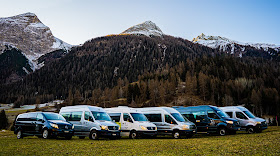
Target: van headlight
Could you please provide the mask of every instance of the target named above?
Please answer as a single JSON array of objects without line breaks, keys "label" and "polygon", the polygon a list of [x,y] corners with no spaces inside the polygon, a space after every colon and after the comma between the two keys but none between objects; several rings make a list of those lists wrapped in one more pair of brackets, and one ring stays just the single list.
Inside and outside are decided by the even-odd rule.
[{"label": "van headlight", "polygon": [[139,127],[143,130],[147,130],[147,127],[143,126],[141,126]]},{"label": "van headlight", "polygon": [[72,125],[72,129],[74,129],[74,125]]},{"label": "van headlight", "polygon": [[226,123],[231,124],[233,124],[233,121],[226,121]]},{"label": "van headlight", "polygon": [[261,122],[256,122],[257,124],[261,124]]},{"label": "van headlight", "polygon": [[189,128],[189,125],[185,125],[181,126],[184,127],[181,129],[185,130],[189,130],[190,126]]},{"label": "van headlight", "polygon": [[56,124],[50,123],[50,125],[54,128],[59,129],[58,125]]},{"label": "van headlight", "polygon": [[100,126],[102,130],[108,130],[108,126],[102,125]]}]

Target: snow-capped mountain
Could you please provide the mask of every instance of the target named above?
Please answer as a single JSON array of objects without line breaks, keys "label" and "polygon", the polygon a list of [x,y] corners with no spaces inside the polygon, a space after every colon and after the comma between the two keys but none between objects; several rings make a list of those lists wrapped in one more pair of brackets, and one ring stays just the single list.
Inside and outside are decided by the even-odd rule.
[{"label": "snow-capped mountain", "polygon": [[164,34],[158,26],[156,26],[156,24],[151,21],[146,21],[146,22],[133,26],[129,28],[120,34],[129,34],[140,35],[144,35],[149,37],[153,36],[157,36],[162,37]]},{"label": "snow-capped mountain", "polygon": [[245,43],[232,40],[229,39],[224,37],[218,36],[208,36],[202,33],[202,34],[193,39],[192,42],[201,44],[208,47],[212,48],[216,48],[220,50],[221,51],[227,52],[233,54],[237,52],[239,55],[240,56],[246,52],[246,48],[252,48],[252,47],[258,50],[262,50],[268,52],[269,54],[269,49],[276,50],[274,51],[279,52],[280,48],[280,46],[279,45],[260,43]]},{"label": "snow-capped mountain", "polygon": [[53,36],[52,32],[51,32],[50,28],[43,24],[34,13],[26,13],[18,15],[12,17],[0,18],[0,55],[7,45],[16,47],[22,51],[24,55],[28,58],[31,64],[32,64],[33,70],[40,68],[36,61],[40,56],[58,49],[62,49],[69,50],[72,46]]}]

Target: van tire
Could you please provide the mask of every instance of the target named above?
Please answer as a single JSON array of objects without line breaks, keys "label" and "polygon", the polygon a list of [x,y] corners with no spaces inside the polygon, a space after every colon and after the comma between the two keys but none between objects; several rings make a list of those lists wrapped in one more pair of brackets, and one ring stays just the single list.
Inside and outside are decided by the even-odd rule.
[{"label": "van tire", "polygon": [[90,133],[89,138],[93,140],[98,140],[99,138],[99,136],[96,130],[92,130]]},{"label": "van tire", "polygon": [[22,139],[23,137],[22,132],[23,131],[19,130],[17,132],[17,139]]},{"label": "van tire", "polygon": [[255,129],[251,126],[246,129],[246,130],[248,134],[251,134],[255,132]]},{"label": "van tire", "polygon": [[49,139],[50,137],[50,135],[48,129],[44,129],[42,133],[42,137],[45,139]]},{"label": "van tire", "polygon": [[218,130],[218,135],[223,136],[225,136],[227,132],[225,127],[220,127]]},{"label": "van tire", "polygon": [[85,136],[79,136],[79,139],[85,139]]},{"label": "van tire", "polygon": [[173,133],[173,138],[176,139],[180,139],[181,137],[181,135],[179,131],[177,130],[176,129]]},{"label": "van tire", "polygon": [[137,139],[138,137],[138,136],[137,132],[133,130],[133,131],[130,132],[129,138],[132,139]]}]

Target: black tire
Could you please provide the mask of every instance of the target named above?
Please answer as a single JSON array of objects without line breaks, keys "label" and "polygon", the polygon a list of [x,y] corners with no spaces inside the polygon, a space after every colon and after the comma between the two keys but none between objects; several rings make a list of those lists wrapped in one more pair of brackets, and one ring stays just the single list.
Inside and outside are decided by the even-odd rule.
[{"label": "black tire", "polygon": [[23,137],[22,131],[20,130],[18,130],[17,133],[17,139],[22,139]]},{"label": "black tire", "polygon": [[181,135],[179,131],[177,130],[173,132],[173,138],[176,139],[180,139],[181,137]]},{"label": "black tire", "polygon": [[50,137],[50,131],[49,133],[48,129],[44,129],[42,133],[42,137],[45,139],[49,139]]},{"label": "black tire", "polygon": [[246,129],[246,130],[248,134],[251,134],[255,132],[255,131],[254,127],[251,127],[251,126]]},{"label": "black tire", "polygon": [[89,138],[93,140],[98,140],[99,139],[99,135],[97,131],[96,130],[92,130],[90,133]]},{"label": "black tire", "polygon": [[225,136],[227,132],[226,128],[224,127],[220,127],[218,130],[218,135],[223,136]]},{"label": "black tire", "polygon": [[79,136],[79,139],[85,139],[85,136]]},{"label": "black tire", "polygon": [[137,139],[138,137],[138,135],[136,131],[131,131],[129,137],[131,139]]},{"label": "black tire", "polygon": [[65,139],[67,140],[71,140],[72,138],[72,136],[66,136]]}]

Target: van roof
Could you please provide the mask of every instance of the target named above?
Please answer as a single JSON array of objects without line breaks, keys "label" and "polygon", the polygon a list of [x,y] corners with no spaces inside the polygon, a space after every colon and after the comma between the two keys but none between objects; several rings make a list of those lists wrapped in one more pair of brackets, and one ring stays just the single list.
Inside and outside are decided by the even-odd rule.
[{"label": "van roof", "polygon": [[77,105],[75,106],[70,106],[62,107],[60,111],[74,111],[72,110],[79,111],[85,110],[92,111],[96,111],[105,112],[105,110],[103,108],[95,106],[83,105]]},{"label": "van roof", "polygon": [[175,109],[180,112],[191,111],[207,110],[210,110],[215,109],[215,110],[219,109],[218,107],[210,105],[200,105],[198,106],[193,106],[185,107],[181,106],[177,107],[179,106],[172,107]]},{"label": "van roof", "polygon": [[223,110],[230,110],[241,111],[239,110],[244,111],[248,111],[248,109],[242,106],[227,106],[225,107],[218,107],[221,108]]},{"label": "van roof", "polygon": [[137,109],[143,112],[147,112],[158,111],[163,111],[169,113],[179,113],[176,109],[169,107],[148,107],[144,108],[139,108]]},{"label": "van roof", "polygon": [[114,112],[124,112],[137,113],[141,113],[141,111],[137,110],[137,109],[126,106],[117,106],[119,107],[105,108],[104,109],[105,111]]}]

